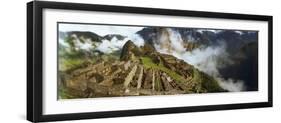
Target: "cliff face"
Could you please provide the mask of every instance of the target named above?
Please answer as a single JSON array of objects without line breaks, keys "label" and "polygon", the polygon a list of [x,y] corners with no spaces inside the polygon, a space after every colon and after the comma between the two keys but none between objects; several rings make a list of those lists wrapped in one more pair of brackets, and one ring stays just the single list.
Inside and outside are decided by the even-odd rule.
[{"label": "cliff face", "polygon": [[66,94],[64,98],[81,98],[104,97],[121,96],[144,95],[156,95],[179,94],[195,93],[218,92],[226,91],[220,87],[215,79],[193,67],[193,66],[171,55],[163,54],[156,51],[153,46],[147,43],[143,47],[138,47],[131,41],[127,41],[121,50],[120,60],[101,60],[94,63],[89,63],[74,70],[63,72],[60,73],[60,83],[62,84],[63,90]]}]

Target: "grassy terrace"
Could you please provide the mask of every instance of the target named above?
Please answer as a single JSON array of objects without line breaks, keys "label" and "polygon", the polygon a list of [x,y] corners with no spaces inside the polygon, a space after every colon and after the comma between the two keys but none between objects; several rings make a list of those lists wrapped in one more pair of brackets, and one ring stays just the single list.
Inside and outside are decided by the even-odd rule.
[{"label": "grassy terrace", "polygon": [[167,68],[162,64],[160,64],[158,65],[153,62],[151,58],[147,57],[141,57],[141,60],[145,68],[151,68],[160,70],[166,73],[171,77],[178,82],[184,82],[185,80],[182,76],[171,70]]}]

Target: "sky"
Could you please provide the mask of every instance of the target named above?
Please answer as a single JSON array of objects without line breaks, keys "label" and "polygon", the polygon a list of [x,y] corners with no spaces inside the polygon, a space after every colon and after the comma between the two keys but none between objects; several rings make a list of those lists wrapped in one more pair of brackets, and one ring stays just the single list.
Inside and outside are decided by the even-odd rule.
[{"label": "sky", "polygon": [[100,25],[82,24],[76,24],[60,23],[59,26],[59,31],[63,32],[74,31],[88,31],[93,32],[101,36],[104,36],[108,34],[120,34],[126,36],[132,35],[136,33],[138,31],[144,28],[144,27],[126,26],[122,26],[104,25]]}]

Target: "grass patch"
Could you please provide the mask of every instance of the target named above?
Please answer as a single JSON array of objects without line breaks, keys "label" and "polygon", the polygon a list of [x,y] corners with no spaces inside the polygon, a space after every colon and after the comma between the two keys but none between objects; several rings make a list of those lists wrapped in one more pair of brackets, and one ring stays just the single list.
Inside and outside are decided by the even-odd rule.
[{"label": "grass patch", "polygon": [[65,71],[70,69],[75,68],[79,66],[84,62],[85,62],[85,60],[79,59],[67,59],[61,58],[63,59],[59,59],[59,70],[61,71]]}]

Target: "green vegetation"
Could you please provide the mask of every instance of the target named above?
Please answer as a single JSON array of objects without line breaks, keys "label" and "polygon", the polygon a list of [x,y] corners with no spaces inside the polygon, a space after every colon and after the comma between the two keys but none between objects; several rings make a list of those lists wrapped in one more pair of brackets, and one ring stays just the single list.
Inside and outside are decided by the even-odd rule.
[{"label": "green vegetation", "polygon": [[202,88],[199,90],[203,90],[202,89],[209,91],[207,92],[219,92],[224,91],[219,85],[217,81],[213,78],[208,75],[201,72],[195,68],[193,70],[193,77],[194,81],[200,83]]},{"label": "green vegetation", "polygon": [[69,44],[72,49],[73,50],[74,50],[75,44],[73,40],[75,39],[72,37],[67,37],[66,39],[65,37],[65,42]]},{"label": "green vegetation", "polygon": [[79,68],[82,65],[87,62],[92,62],[93,64],[96,60],[96,58],[90,58],[92,59],[85,57],[85,53],[82,52],[84,51],[73,51],[69,52],[65,51],[61,50],[63,51],[60,51],[58,55],[59,59],[58,61],[59,63],[59,69],[60,71],[64,71],[75,68]]},{"label": "green vegetation", "polygon": [[78,68],[85,63],[94,63],[99,60],[108,61],[112,61],[119,60],[120,51],[117,51],[109,54],[105,54],[93,51],[78,50],[74,50],[68,51],[62,46],[60,44],[59,49],[60,47],[58,55],[59,59],[59,69],[60,71],[64,71],[72,69]]},{"label": "green vegetation", "polygon": [[68,90],[62,87],[59,87],[59,94],[58,92],[59,96],[59,99],[72,99],[76,97],[71,95],[70,95],[68,91],[66,91]]},{"label": "green vegetation", "polygon": [[70,69],[79,67],[81,65],[86,61],[82,59],[59,59],[59,70],[61,71],[65,71]]},{"label": "green vegetation", "polygon": [[178,82],[184,82],[185,80],[182,76],[175,72],[167,68],[162,64],[161,63],[159,64],[158,65],[153,62],[151,58],[147,57],[141,57],[141,60],[144,66],[144,67],[148,68],[157,69],[162,71],[166,73],[171,77]]}]

